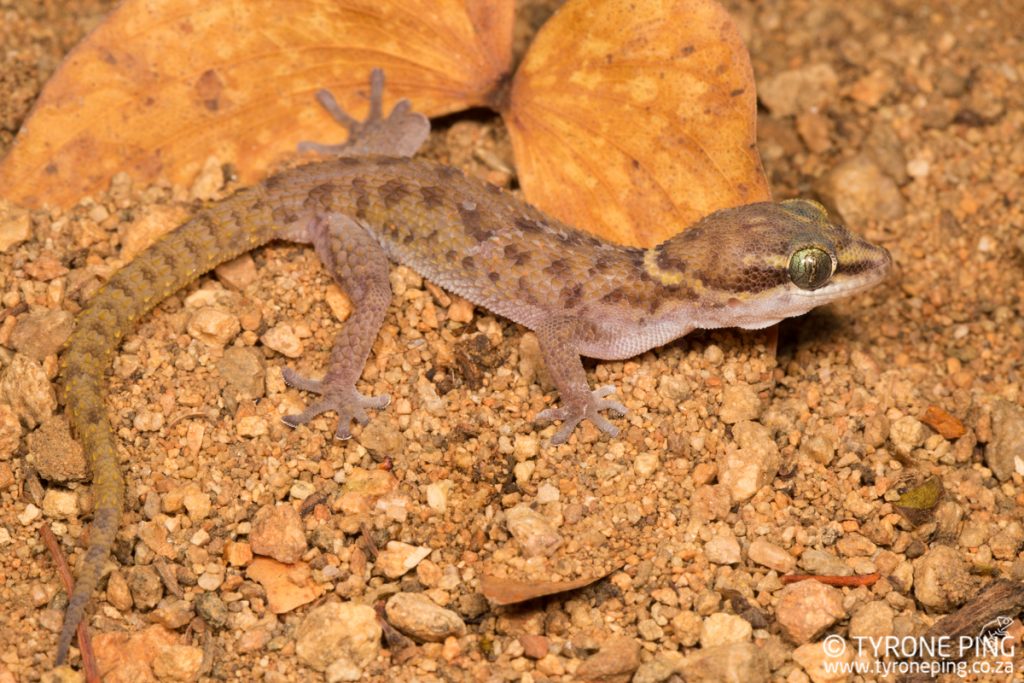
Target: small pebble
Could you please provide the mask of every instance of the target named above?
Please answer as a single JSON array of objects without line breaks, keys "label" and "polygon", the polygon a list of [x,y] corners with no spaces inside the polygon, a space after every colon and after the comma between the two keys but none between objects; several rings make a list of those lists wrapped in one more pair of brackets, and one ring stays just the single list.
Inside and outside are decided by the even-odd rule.
[{"label": "small pebble", "polygon": [[225,347],[241,330],[241,324],[237,316],[227,311],[212,307],[203,307],[193,312],[185,328],[192,337],[214,347]]},{"label": "small pebble", "polygon": [[334,318],[340,322],[344,322],[351,314],[352,310],[352,306],[351,302],[347,296],[337,285],[332,283],[325,292],[325,300]]},{"label": "small pebble", "polygon": [[992,409],[992,437],[984,451],[985,462],[1000,481],[1007,481],[1013,473],[1024,471],[1024,408],[1004,399],[995,399]]},{"label": "small pebble", "polygon": [[238,419],[237,424],[237,432],[239,436],[250,438],[255,438],[269,434],[269,425],[266,419],[259,415],[246,415]]},{"label": "small pebble", "polygon": [[16,517],[23,526],[27,526],[31,524],[41,516],[42,512],[38,507],[31,503],[27,503],[25,509]]},{"label": "small pebble", "polygon": [[762,647],[748,642],[734,642],[694,651],[675,667],[687,682],[702,683],[715,683],[721,681],[734,681],[746,683],[767,683],[771,680],[769,660]]},{"label": "small pebble", "polygon": [[17,244],[31,238],[31,219],[28,211],[13,209],[8,203],[0,201],[0,253]]},{"label": "small pebble", "polygon": [[799,645],[812,641],[818,637],[839,620],[846,617],[842,591],[814,580],[806,580],[784,587],[778,594],[778,602],[776,608],[776,618],[786,635],[795,643]]},{"label": "small pebble", "polygon": [[613,636],[608,638],[602,643],[598,652],[582,662],[576,670],[576,677],[581,680],[619,680],[618,676],[627,681],[641,664],[640,656],[641,648],[635,639],[623,636]]},{"label": "small pebble", "polygon": [[473,304],[466,300],[461,298],[456,298],[448,309],[448,318],[453,322],[468,324],[473,320],[474,312],[474,308]]},{"label": "small pebble", "polygon": [[729,490],[732,501],[737,503],[750,499],[764,486],[770,484],[778,471],[780,464],[779,450],[767,428],[756,422],[740,422],[735,425],[733,429],[739,448],[730,446],[719,464],[719,481]]},{"label": "small pebble", "polygon": [[862,154],[843,161],[823,176],[816,186],[817,191],[828,205],[834,208],[848,225],[863,226],[872,221],[890,221],[902,218],[905,213],[905,202],[894,180],[883,173],[873,160]]},{"label": "small pebble", "polygon": [[750,641],[752,634],[752,626],[748,621],[737,615],[719,612],[710,615],[703,620],[699,642],[703,648],[707,648],[730,643]]},{"label": "small pebble", "polygon": [[289,358],[299,358],[303,353],[304,347],[302,342],[291,325],[283,323],[274,326],[266,331],[260,338],[263,344],[269,348]]},{"label": "small pebble", "polygon": [[221,357],[216,363],[217,370],[228,384],[228,391],[232,392],[232,399],[250,400],[264,397],[266,389],[266,373],[265,362],[260,352],[256,348],[245,346],[234,346],[225,350]]},{"label": "small pebble", "polygon": [[[800,665],[813,683],[837,683],[846,679],[846,674],[836,674],[837,666],[851,665],[854,657],[855,647],[847,647],[838,653],[833,651],[822,642],[804,644],[794,650],[792,655],[793,661]],[[865,649],[871,646],[866,644]]]},{"label": "small pebble", "polygon": [[549,642],[547,638],[541,635],[523,634],[518,639],[523,648],[524,656],[535,660],[540,659],[547,655],[549,650]]},{"label": "small pebble", "polygon": [[416,546],[396,541],[389,541],[384,549],[379,552],[374,567],[387,577],[393,579],[399,578],[414,568],[431,553],[431,548]]},{"label": "small pebble", "polygon": [[312,609],[295,629],[295,651],[299,658],[314,670],[323,672],[335,661],[343,657],[359,668],[364,668],[376,658],[380,650],[381,630],[376,613],[371,606],[351,603],[329,602]]},{"label": "small pebble", "polygon": [[48,489],[44,497],[42,503],[42,509],[45,516],[52,519],[75,519],[79,516],[80,512],[78,501],[78,496],[75,492],[61,489]]},{"label": "small pebble", "polygon": [[72,313],[62,310],[40,309],[18,319],[10,338],[11,344],[15,350],[41,362],[48,356],[57,353],[63,346],[71,334],[74,324]]},{"label": "small pebble", "polygon": [[149,610],[155,607],[163,596],[163,584],[155,568],[149,565],[137,565],[128,568],[126,578],[132,597],[134,605],[137,609]]},{"label": "small pebble", "polygon": [[945,612],[963,603],[973,595],[977,583],[970,575],[966,564],[960,554],[950,546],[937,545],[913,562],[913,583],[914,595],[920,603],[926,607]]},{"label": "small pebble", "polygon": [[771,568],[783,574],[792,572],[798,562],[793,556],[782,548],[763,539],[755,539],[748,548],[748,556],[752,562]]},{"label": "small pebble", "polygon": [[906,168],[908,175],[916,179],[921,179],[926,178],[929,174],[931,169],[930,164],[926,159],[913,159],[908,162]]},{"label": "small pebble", "polygon": [[716,564],[727,565],[737,564],[742,561],[741,554],[741,548],[735,536],[731,535],[720,535],[713,538],[704,545],[704,553],[708,560]]},{"label": "small pebble", "polygon": [[247,253],[220,265],[215,268],[215,272],[219,280],[226,286],[237,291],[242,291],[256,280],[258,275],[255,263],[251,255]]},{"label": "small pebble", "polygon": [[754,387],[746,384],[740,384],[725,388],[723,393],[722,404],[719,414],[720,419],[728,425],[747,420],[758,420],[762,411],[762,405],[759,397]]},{"label": "small pebble", "polygon": [[15,354],[8,364],[0,373],[0,402],[6,402],[20,420],[30,428],[34,428],[51,416],[58,405],[53,387],[40,363],[22,354]]},{"label": "small pebble", "polygon": [[426,486],[426,498],[428,506],[436,513],[442,514],[447,510],[448,498],[448,494],[454,483],[450,480],[437,481]]},{"label": "small pebble", "polygon": [[201,647],[189,645],[174,644],[158,650],[153,658],[152,669],[157,680],[180,681],[196,680],[199,676],[204,659],[204,652]]},{"label": "small pebble", "polygon": [[[62,484],[74,481],[84,481],[87,477],[87,466],[81,445],[71,437],[69,426],[64,416],[55,416],[45,420],[37,430],[29,434],[27,439],[30,461],[42,477],[48,481]],[[0,403],[0,441],[3,440],[5,405]],[[0,448],[0,461],[4,458]],[[13,415],[13,410],[7,414]]]},{"label": "small pebble", "polygon": [[[22,431],[21,425],[13,409],[7,403],[0,403],[0,460],[6,460],[11,458],[19,445]],[[44,473],[43,477],[49,479]]]},{"label": "small pebble", "polygon": [[298,561],[307,550],[307,542],[302,521],[295,508],[287,504],[264,506],[256,513],[252,529],[249,535],[249,541],[253,553],[268,556],[286,564]]},{"label": "small pebble", "polygon": [[923,445],[929,434],[927,427],[916,418],[908,415],[898,419],[891,424],[889,437],[898,452],[903,455],[910,455],[913,450]]},{"label": "small pebble", "polygon": [[184,627],[190,622],[194,615],[192,602],[173,597],[163,598],[149,616],[151,620],[171,630],[175,630]]},{"label": "small pebble", "polygon": [[403,593],[392,595],[386,603],[385,608],[389,623],[400,631],[422,642],[442,642],[449,636],[460,637],[466,633],[466,626],[457,613],[439,606],[422,593]]},{"label": "small pebble", "polygon": [[851,616],[849,624],[849,635],[853,637],[872,638],[879,639],[884,638],[893,634],[895,612],[889,604],[882,600],[874,600],[858,606]]},{"label": "small pebble", "polygon": [[801,68],[786,71],[760,79],[758,85],[758,97],[775,117],[788,116],[825,107],[835,96],[838,85],[838,78],[832,67],[826,63],[816,63]]},{"label": "small pebble", "polygon": [[544,516],[538,512],[525,505],[520,505],[506,511],[506,524],[509,531],[519,544],[525,557],[535,557],[552,555],[564,542],[561,536]]},{"label": "small pebble", "polygon": [[253,555],[251,547],[249,543],[236,541],[229,541],[225,544],[224,555],[225,560],[232,566],[241,567],[248,565],[253,560]]}]

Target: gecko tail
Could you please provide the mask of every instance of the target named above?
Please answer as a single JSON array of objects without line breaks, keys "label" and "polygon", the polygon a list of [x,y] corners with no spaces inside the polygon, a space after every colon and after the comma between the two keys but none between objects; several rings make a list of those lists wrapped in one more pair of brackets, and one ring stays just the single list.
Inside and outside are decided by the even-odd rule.
[{"label": "gecko tail", "polygon": [[82,565],[72,594],[69,599],[56,649],[56,665],[60,666],[66,659],[72,640],[81,621],[90,598],[99,580],[104,565],[112,547],[122,512],[120,506],[96,510],[94,517],[89,547]]},{"label": "gecko tail", "polygon": [[280,236],[266,186],[257,186],[239,192],[202,210],[192,219],[160,239],[114,275],[79,314],[63,358],[62,374],[65,412],[91,466],[95,508],[86,554],[78,569],[78,579],[67,605],[57,647],[56,665],[62,664],[113,546],[123,510],[125,496],[115,437],[107,414],[105,374],[122,339],[134,326],[135,322],[159,302],[218,265]]}]

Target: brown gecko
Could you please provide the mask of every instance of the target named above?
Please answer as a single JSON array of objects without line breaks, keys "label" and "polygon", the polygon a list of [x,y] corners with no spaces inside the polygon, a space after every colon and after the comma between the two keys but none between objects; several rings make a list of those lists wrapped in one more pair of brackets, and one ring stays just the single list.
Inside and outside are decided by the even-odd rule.
[{"label": "brown gecko", "polygon": [[304,144],[304,148],[334,154],[334,158],[292,168],[205,208],[115,274],[81,312],[62,362],[66,412],[91,464],[96,503],[90,541],[59,637],[56,662],[63,662],[118,530],[124,499],[124,483],[105,401],[104,375],[123,337],[155,304],[219,264],[275,239],[311,244],[356,308],[337,336],[323,380],[307,379],[286,368],[284,378],[290,385],[321,396],[303,412],[282,418],[295,427],[328,410],[339,414],[336,438],[349,438],[351,422],[367,423],[367,410],[386,407],[388,396],[365,396],[355,388],[390,301],[389,261],[405,264],[429,280],[534,331],[563,406],[539,412],[537,421],[563,421],[550,442],[563,444],[583,419],[614,436],[618,430],[600,411],[626,414],[623,404],[608,398],[614,387],[590,389],[580,356],[611,360],[629,358],[700,328],[762,328],[878,283],[890,269],[890,255],[831,221],[821,205],[808,200],[758,203],[715,212],[669,240],[647,249],[616,245],[563,224],[505,192],[444,165],[410,158],[426,138],[430,123],[402,100],[385,119],[381,107],[383,75],[376,69],[371,80],[370,114],[364,123],[349,118],[325,91],[317,95],[322,105],[351,132],[345,145]]}]

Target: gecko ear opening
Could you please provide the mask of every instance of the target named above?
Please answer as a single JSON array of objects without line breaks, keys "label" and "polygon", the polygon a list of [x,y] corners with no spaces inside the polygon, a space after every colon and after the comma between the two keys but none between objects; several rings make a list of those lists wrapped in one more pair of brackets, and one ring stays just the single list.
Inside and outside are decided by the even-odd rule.
[{"label": "gecko ear opening", "polygon": [[780,202],[780,206],[792,215],[802,220],[815,223],[825,223],[829,222],[829,215],[827,210],[821,203],[808,199],[791,199]]}]

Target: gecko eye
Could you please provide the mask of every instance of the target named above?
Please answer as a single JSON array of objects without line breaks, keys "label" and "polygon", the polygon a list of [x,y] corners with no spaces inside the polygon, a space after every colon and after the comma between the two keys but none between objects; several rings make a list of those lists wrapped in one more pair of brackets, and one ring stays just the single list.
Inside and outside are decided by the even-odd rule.
[{"label": "gecko eye", "polygon": [[827,283],[834,271],[834,262],[830,254],[818,247],[806,247],[795,252],[791,257],[789,264],[789,276],[792,282],[801,289],[810,290],[818,289]]}]

